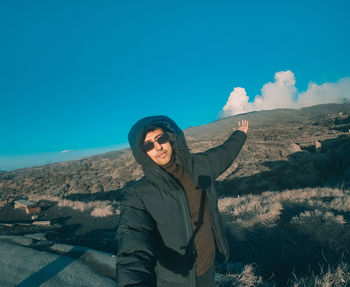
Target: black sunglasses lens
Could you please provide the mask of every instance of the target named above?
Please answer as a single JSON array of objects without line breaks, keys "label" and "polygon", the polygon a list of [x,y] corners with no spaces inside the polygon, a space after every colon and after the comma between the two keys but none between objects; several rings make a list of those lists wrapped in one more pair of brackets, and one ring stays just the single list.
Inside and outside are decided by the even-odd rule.
[{"label": "black sunglasses lens", "polygon": [[[159,144],[163,144],[169,141],[169,136],[167,134],[163,134],[159,136],[156,140]],[[143,144],[143,147],[146,152],[147,152],[153,149],[154,147],[154,143],[152,142],[147,142]]]},{"label": "black sunglasses lens", "polygon": [[167,134],[165,134],[161,135],[161,136],[157,138],[157,142],[160,144],[163,144],[169,141],[169,138]]},{"label": "black sunglasses lens", "polygon": [[146,152],[147,152],[153,149],[154,147],[154,146],[153,142],[148,142],[144,144],[143,147]]}]

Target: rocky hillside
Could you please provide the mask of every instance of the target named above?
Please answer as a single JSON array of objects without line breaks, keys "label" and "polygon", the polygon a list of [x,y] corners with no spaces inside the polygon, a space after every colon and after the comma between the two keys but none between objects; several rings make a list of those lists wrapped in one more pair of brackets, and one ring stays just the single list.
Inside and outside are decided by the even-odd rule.
[{"label": "rocky hillside", "polygon": [[[210,124],[186,129],[185,134],[192,152],[199,152],[222,143],[231,132],[231,128],[241,119],[249,120],[249,125],[248,139],[235,163],[222,175],[218,178],[217,185],[220,193],[227,194],[259,193],[268,190],[279,190],[287,188],[293,188],[319,186],[350,186],[350,104],[328,104],[299,109],[281,109],[268,111],[254,112],[218,120]],[[130,149],[116,151],[72,161],[41,166],[0,173],[0,196],[7,197],[28,197],[28,195],[43,196],[48,199],[53,198],[60,199],[76,195],[90,197],[115,198],[119,191],[128,184],[141,178],[143,174],[139,165],[134,161]]]}]

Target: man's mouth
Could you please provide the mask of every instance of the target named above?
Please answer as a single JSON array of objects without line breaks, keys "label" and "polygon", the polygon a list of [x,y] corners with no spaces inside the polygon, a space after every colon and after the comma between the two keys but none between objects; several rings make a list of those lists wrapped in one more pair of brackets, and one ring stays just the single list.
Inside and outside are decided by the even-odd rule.
[{"label": "man's mouth", "polygon": [[166,152],[165,150],[164,152],[160,153],[157,157],[163,158],[164,156],[165,158]]}]

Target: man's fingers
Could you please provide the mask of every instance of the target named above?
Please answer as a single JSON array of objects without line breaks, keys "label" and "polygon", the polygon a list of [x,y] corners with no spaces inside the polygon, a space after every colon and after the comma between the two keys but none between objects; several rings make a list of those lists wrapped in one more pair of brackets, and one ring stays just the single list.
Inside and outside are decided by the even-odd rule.
[{"label": "man's fingers", "polygon": [[239,127],[247,126],[248,125],[248,121],[246,120],[241,120],[243,121],[239,121],[238,124]]},{"label": "man's fingers", "polygon": [[[238,130],[243,130],[241,131],[247,132],[249,123],[248,120],[240,120],[242,121],[238,121]],[[233,127],[232,130],[235,130],[233,131],[237,130],[237,129]]]}]

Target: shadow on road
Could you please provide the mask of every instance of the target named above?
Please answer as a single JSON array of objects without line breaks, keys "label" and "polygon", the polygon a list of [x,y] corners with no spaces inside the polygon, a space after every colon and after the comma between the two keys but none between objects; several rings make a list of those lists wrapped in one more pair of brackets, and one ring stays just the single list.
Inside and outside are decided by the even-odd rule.
[{"label": "shadow on road", "polygon": [[44,267],[35,273],[33,274],[17,285],[17,287],[35,287],[40,286],[51,278],[55,276],[60,272],[67,267],[73,262],[84,254],[88,249],[80,247],[74,247],[66,253]]}]

